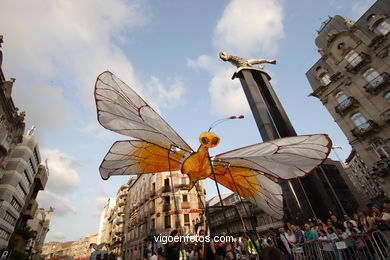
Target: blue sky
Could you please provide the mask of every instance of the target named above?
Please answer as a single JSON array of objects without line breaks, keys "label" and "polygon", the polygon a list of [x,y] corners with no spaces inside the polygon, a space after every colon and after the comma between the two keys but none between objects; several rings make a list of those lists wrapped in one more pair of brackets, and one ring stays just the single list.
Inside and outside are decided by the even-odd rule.
[{"label": "blue sky", "polygon": [[[39,195],[40,206],[56,208],[47,240],[74,240],[98,230],[100,212],[107,198],[115,195],[119,186],[127,181],[127,177],[113,177],[106,181],[102,181],[97,170],[102,159],[114,141],[129,139],[108,131],[97,123],[93,95],[94,83],[98,74],[108,69],[137,90],[191,146],[196,147],[199,133],[207,129],[210,123],[224,116],[244,114],[246,119],[239,121],[231,121],[217,127],[215,131],[221,138],[221,144],[211,152],[215,154],[262,141],[238,80],[232,81],[233,66],[223,62],[218,58],[219,51],[224,50],[234,55],[251,58],[270,58],[278,60],[276,65],[267,65],[266,69],[272,76],[271,82],[294,126],[299,134],[328,133],[335,145],[344,147],[337,152],[344,159],[351,150],[347,140],[318,99],[307,96],[312,92],[304,73],[319,59],[314,40],[321,23],[330,15],[339,14],[356,20],[375,1],[369,0],[326,0],[322,1],[262,0],[197,1],[179,0],[122,1],[118,0],[52,1],[45,0],[29,1],[3,0],[0,12],[0,34],[4,35],[3,51],[4,55],[3,70],[7,78],[16,77],[13,93],[15,105],[27,113],[27,127],[37,126],[36,136],[39,140],[42,157],[49,160],[50,175],[46,190]],[[216,193],[214,183],[205,182],[209,198]]]}]

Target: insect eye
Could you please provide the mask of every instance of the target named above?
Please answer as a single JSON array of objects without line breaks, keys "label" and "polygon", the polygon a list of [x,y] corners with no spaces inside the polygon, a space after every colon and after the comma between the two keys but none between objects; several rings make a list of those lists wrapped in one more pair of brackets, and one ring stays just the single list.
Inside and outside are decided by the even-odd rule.
[{"label": "insect eye", "polygon": [[211,142],[214,146],[215,145],[219,142],[219,138],[218,137],[214,137]]},{"label": "insect eye", "polygon": [[209,140],[207,137],[202,137],[201,140],[203,144],[208,144]]}]

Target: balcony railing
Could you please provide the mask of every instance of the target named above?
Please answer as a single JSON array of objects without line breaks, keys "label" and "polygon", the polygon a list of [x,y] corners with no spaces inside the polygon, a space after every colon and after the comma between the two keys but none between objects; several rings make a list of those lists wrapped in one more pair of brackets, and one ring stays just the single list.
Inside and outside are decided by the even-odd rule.
[{"label": "balcony railing", "polygon": [[190,202],[186,201],[187,202],[182,202],[181,204],[181,208],[184,209],[189,209],[190,207]]},{"label": "balcony railing", "polygon": [[346,66],[345,68],[348,72],[356,74],[359,70],[367,64],[371,62],[371,57],[367,54],[362,52],[351,61]]},{"label": "balcony railing", "polygon": [[351,130],[353,136],[360,138],[358,137],[363,137],[371,133],[373,130],[378,128],[378,124],[372,120],[369,120],[364,123]]},{"label": "balcony railing", "polygon": [[171,205],[169,204],[163,204],[163,211],[166,212],[171,210]]},{"label": "balcony railing", "polygon": [[382,73],[365,85],[364,88],[367,92],[372,94],[376,94],[382,89],[388,86],[389,84],[389,80],[390,78],[388,73],[384,72],[385,73]]},{"label": "balcony railing", "polygon": [[35,176],[35,181],[38,186],[40,190],[44,190],[45,187],[48,179],[47,170],[46,166],[44,164],[40,164],[38,167],[38,171],[36,175]]},{"label": "balcony railing", "polygon": [[354,97],[351,96],[344,100],[335,107],[335,110],[338,114],[343,115],[351,109],[357,106],[358,102],[359,103]]}]

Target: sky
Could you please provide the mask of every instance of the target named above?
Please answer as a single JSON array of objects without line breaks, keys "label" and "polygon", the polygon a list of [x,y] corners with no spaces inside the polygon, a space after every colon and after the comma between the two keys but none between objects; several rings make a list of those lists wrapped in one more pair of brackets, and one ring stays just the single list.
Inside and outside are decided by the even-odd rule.
[{"label": "sky", "polygon": [[[304,73],[320,58],[314,40],[322,22],[330,16],[339,14],[356,20],[373,4],[373,0],[298,0],[213,0],[135,0],[131,1],[111,0],[42,0],[28,1],[0,0],[0,34],[4,35],[3,52],[3,70],[6,78],[16,78],[13,89],[14,104],[22,111],[26,111],[26,131],[35,125],[42,158],[47,158],[50,174],[46,189],[38,195],[39,206],[47,208],[51,205],[56,209],[46,241],[61,241],[76,240],[88,234],[97,232],[102,208],[109,197],[114,197],[120,185],[127,182],[128,176],[111,177],[108,181],[101,180],[98,168],[104,156],[114,141],[130,139],[105,129],[97,122],[93,91],[96,76],[106,70],[110,70],[139,93],[193,148],[197,147],[199,133],[206,130],[213,121],[227,116],[244,114],[246,118],[242,120],[231,120],[213,129],[221,138],[221,142],[211,153],[216,154],[262,141],[238,79],[230,80],[236,68],[218,58],[218,53],[222,50],[241,57],[277,59],[277,65],[265,65],[272,78],[271,82],[292,123],[299,134],[327,133],[335,146],[342,146],[336,151],[343,161],[348,155],[351,148],[340,129],[318,99],[308,96],[312,91]],[[206,181],[207,199],[216,194],[214,183]],[[338,159],[332,152],[330,158]]]}]

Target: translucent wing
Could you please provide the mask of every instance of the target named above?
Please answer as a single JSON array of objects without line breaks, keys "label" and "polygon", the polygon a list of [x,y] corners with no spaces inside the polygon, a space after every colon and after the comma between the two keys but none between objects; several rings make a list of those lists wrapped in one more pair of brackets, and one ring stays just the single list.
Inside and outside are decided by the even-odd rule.
[{"label": "translucent wing", "polygon": [[[283,216],[283,198],[281,186],[270,178],[258,173],[258,172],[247,168],[230,166],[220,164],[219,166],[218,164],[213,166],[216,173],[216,178],[217,182],[243,197],[249,200],[274,218],[281,219]],[[211,174],[210,178],[214,179]]]},{"label": "translucent wing", "polygon": [[[327,135],[320,134],[318,135],[312,135],[289,137],[265,142],[245,147],[215,156],[214,163],[214,169],[217,175],[217,181],[238,194],[255,202],[259,207],[272,216],[280,219],[283,215],[283,203],[281,187],[277,183],[278,179],[290,179],[307,175],[322,163],[327,157],[331,148],[331,141]],[[236,184],[237,188],[233,185]]]},{"label": "translucent wing", "polygon": [[95,88],[95,97],[98,116],[98,120],[103,127],[121,134],[129,136],[167,148],[169,148],[173,145],[191,152],[190,147],[143,99],[132,89],[109,71],[106,71],[99,75],[96,81]]},{"label": "translucent wing", "polygon": [[168,149],[148,142],[137,140],[129,140],[127,141],[118,141],[114,143],[105,157],[101,165],[99,170],[102,178],[106,180],[113,175],[131,175],[147,173],[151,173],[180,170],[182,162],[183,162],[189,153],[181,150],[171,151]]}]

